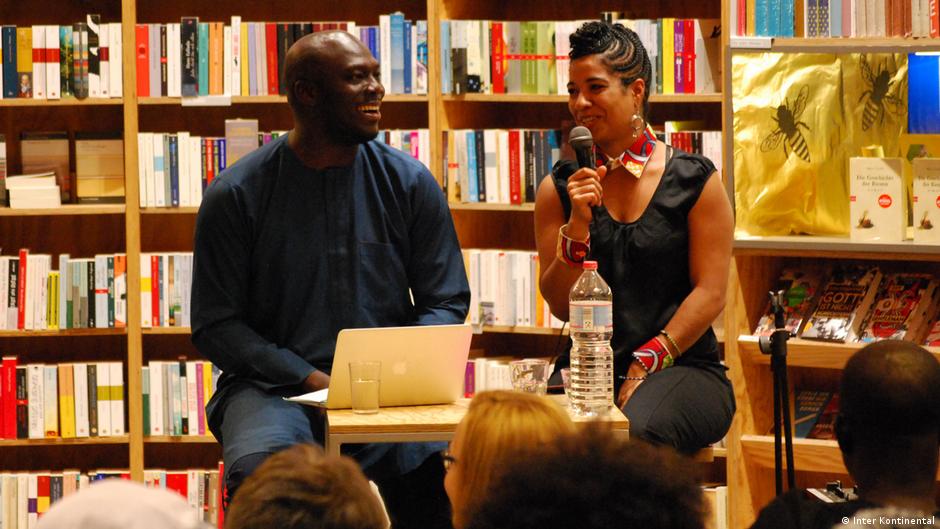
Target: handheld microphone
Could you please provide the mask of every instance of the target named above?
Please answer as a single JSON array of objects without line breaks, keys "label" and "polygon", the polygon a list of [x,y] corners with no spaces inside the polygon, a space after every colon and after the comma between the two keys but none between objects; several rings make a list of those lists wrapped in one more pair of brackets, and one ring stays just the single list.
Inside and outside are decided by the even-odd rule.
[{"label": "handheld microphone", "polygon": [[583,126],[576,126],[569,132],[569,144],[575,152],[579,168],[594,168],[593,155],[592,157],[593,138],[589,129]]},{"label": "handheld microphone", "polygon": [[[595,168],[593,156],[593,138],[589,129],[583,126],[576,126],[569,132],[569,144],[575,152],[579,168]],[[591,207],[593,216],[597,217],[598,211],[598,204]]]}]

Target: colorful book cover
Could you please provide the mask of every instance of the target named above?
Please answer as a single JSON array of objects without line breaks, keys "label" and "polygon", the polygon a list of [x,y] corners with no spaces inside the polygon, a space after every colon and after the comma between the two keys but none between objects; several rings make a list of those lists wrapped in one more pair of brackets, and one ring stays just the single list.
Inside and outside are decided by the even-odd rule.
[{"label": "colorful book cover", "polygon": [[[790,332],[791,336],[797,335],[805,319],[810,313],[817,298],[823,279],[823,272],[819,269],[803,269],[795,268],[784,268],[772,291],[776,292],[783,290],[785,326]],[[771,312],[771,305],[769,299],[764,314],[760,319],[755,330],[754,334],[758,336],[770,336],[775,328],[774,318]]]},{"label": "colorful book cover", "polygon": [[871,310],[867,317],[858,341],[871,342],[886,339],[910,339],[911,334],[918,334],[922,327],[927,306],[932,301],[937,285],[931,274],[898,273],[887,275],[881,282]]},{"label": "colorful book cover", "polygon": [[828,404],[832,396],[832,392],[819,390],[803,389],[795,389],[794,395],[793,434],[795,438],[807,438],[822,415]]},{"label": "colorful book cover", "polygon": [[807,438],[817,439],[835,440],[834,424],[839,411],[839,405],[840,399],[838,393],[834,393],[831,397],[809,434]]},{"label": "colorful book cover", "polygon": [[801,336],[807,339],[847,343],[855,340],[860,330],[861,322],[871,304],[881,279],[880,269],[875,266],[849,264],[835,267],[831,277],[823,290],[815,310],[804,326]]}]

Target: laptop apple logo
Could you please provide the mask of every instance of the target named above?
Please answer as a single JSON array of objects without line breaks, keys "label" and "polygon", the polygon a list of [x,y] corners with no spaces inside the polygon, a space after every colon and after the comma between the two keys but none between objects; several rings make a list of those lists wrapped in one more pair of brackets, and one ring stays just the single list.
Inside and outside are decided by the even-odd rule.
[{"label": "laptop apple logo", "polygon": [[392,372],[394,375],[401,376],[406,374],[407,370],[407,363],[403,360],[393,362],[392,367]]}]

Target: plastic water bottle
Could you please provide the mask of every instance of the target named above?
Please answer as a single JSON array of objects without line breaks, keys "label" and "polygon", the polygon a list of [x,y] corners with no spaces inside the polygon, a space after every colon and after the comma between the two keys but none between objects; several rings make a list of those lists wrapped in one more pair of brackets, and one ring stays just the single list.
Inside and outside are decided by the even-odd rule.
[{"label": "plastic water bottle", "polygon": [[612,319],[612,296],[611,289],[597,271],[597,261],[584,261],[582,274],[571,289],[569,297],[569,310],[570,332],[572,340],[569,401],[573,409],[580,415],[596,415],[605,413],[613,404],[613,353],[610,343],[613,328]]}]

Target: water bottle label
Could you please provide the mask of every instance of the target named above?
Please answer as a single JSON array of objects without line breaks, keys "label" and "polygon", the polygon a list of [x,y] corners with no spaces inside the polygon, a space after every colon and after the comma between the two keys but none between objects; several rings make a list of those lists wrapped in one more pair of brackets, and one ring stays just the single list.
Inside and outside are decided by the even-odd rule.
[{"label": "water bottle label", "polygon": [[570,327],[572,331],[581,332],[612,332],[612,303],[600,303],[590,304],[572,303],[569,307]]}]

